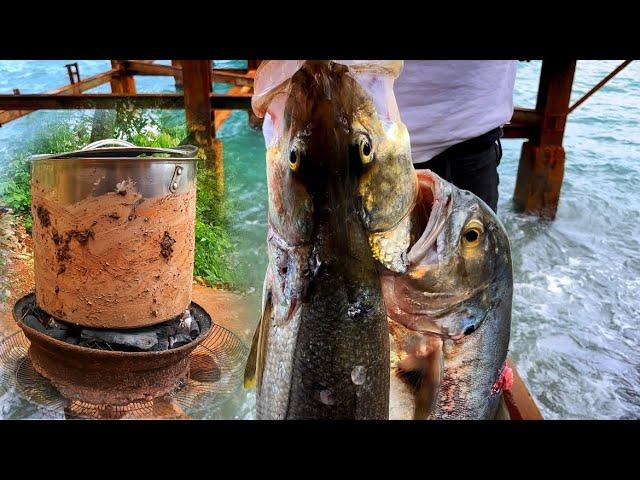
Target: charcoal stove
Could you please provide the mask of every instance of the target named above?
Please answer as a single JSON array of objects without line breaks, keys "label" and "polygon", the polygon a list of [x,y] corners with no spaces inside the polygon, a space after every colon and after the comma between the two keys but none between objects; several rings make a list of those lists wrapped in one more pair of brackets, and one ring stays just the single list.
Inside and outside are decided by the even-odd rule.
[{"label": "charcoal stove", "polygon": [[46,379],[67,402],[65,410],[72,417],[80,405],[101,418],[119,418],[132,411],[151,408],[151,416],[180,416],[181,410],[171,395],[199,382],[191,379],[194,365],[211,377],[221,372],[219,363],[200,348],[215,328],[211,317],[201,306],[191,301],[194,251],[196,147],[183,146],[170,149],[140,147],[118,140],[111,139],[92,143],[79,151],[31,157],[35,291],[16,301],[12,314],[28,345],[22,373],[36,382]]},{"label": "charcoal stove", "polygon": [[138,352],[123,352],[99,350],[75,345],[59,346],[62,342],[24,324],[22,319],[30,312],[37,310],[33,293],[19,299],[14,308],[14,317],[22,330],[0,340],[0,385],[10,388],[22,399],[35,406],[49,418],[90,419],[140,419],[157,418],[174,419],[189,418],[192,412],[202,409],[204,403],[210,412],[221,406],[241,386],[244,363],[248,354],[247,346],[232,332],[212,322],[210,316],[196,303],[191,304],[196,317],[200,315],[209,326],[190,344],[164,351]]},{"label": "charcoal stove", "polygon": [[[51,316],[37,307],[34,294],[28,294],[16,303],[13,310],[14,319],[30,341],[29,356],[35,370],[53,383],[65,397],[93,404],[126,405],[135,402],[150,401],[173,390],[181,383],[187,383],[189,367],[189,355],[210,333],[212,323],[211,318],[203,308],[192,301],[189,310],[193,320],[199,324],[199,335],[184,345],[155,351],[124,351],[108,342],[98,347],[89,340],[83,346],[72,343],[78,337],[87,337],[84,332],[89,331],[95,335],[117,332],[125,335],[117,330],[94,330],[86,329],[69,336],[72,340],[59,340],[48,334],[44,322],[53,322],[71,329],[73,327]],[[145,333],[155,334],[163,330],[164,324],[145,328]],[[35,318],[42,325],[41,329],[25,324],[26,317]],[[126,334],[135,338],[135,332],[128,330]]]}]

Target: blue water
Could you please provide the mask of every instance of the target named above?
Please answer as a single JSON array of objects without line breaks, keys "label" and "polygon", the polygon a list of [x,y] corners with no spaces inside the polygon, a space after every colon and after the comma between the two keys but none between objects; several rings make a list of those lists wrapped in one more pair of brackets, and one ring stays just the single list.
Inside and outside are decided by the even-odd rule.
[{"label": "blue water", "polygon": [[[569,116],[565,137],[566,161],[564,182],[556,221],[548,222],[514,212],[511,202],[522,140],[504,140],[504,157],[499,168],[500,182],[499,214],[511,238],[515,279],[511,355],[546,418],[640,418],[640,409],[640,239],[640,147],[640,62],[634,62]],[[258,319],[258,302],[265,265],[266,197],[263,135],[248,128],[246,112],[234,112],[218,133],[223,141],[227,195],[237,205],[234,228],[248,282],[255,290],[249,297],[255,316],[246,322],[250,329]],[[0,93],[9,93],[17,86],[24,93],[50,90],[68,82],[64,61],[0,61]],[[0,168],[8,157],[7,153],[29,135],[35,126],[70,118],[74,112],[38,112],[0,127]],[[534,107],[541,62],[519,62],[514,97],[517,106]],[[621,61],[579,61],[572,96],[574,102]],[[251,418],[253,399],[240,392],[220,412],[210,412],[213,418]],[[173,78],[141,77],[136,79],[139,92],[173,90]],[[109,68],[107,61],[79,61],[81,74],[85,77]],[[219,66],[239,65],[229,60]],[[108,91],[108,85],[95,91]]]}]

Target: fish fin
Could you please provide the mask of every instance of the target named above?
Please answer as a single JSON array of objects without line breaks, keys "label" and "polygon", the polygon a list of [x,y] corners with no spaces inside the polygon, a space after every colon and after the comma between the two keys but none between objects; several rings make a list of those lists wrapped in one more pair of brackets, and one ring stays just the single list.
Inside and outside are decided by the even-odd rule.
[{"label": "fish fin", "polygon": [[244,376],[244,389],[252,389],[256,387],[257,352],[259,340],[260,330],[260,321],[256,328],[253,336],[252,343],[248,359],[245,367]]},{"label": "fish fin", "polygon": [[251,349],[244,372],[244,385],[247,390],[255,387],[259,390],[261,385],[262,375],[264,368],[264,362],[266,351],[267,330],[271,321],[272,303],[270,290],[265,288],[262,315],[254,333]]},{"label": "fish fin", "polygon": [[427,419],[434,409],[442,379],[443,369],[443,361],[442,341],[433,342],[434,347],[431,352],[424,356],[418,356],[414,354],[409,355],[399,362],[397,370],[398,375],[413,391],[415,402],[414,419]]}]

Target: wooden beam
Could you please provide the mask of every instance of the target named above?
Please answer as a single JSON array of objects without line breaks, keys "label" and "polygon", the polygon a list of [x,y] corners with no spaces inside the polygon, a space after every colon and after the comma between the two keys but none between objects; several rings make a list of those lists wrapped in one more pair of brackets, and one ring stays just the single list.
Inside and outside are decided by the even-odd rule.
[{"label": "wooden beam", "polygon": [[179,61],[172,60],[172,65],[152,64],[139,61],[127,61],[127,67],[130,72],[137,75],[150,76],[171,76],[182,75],[181,67],[174,65],[174,62],[181,62]]},{"label": "wooden beam", "polygon": [[518,372],[516,367],[512,359],[508,356],[507,364],[512,370],[514,377],[513,387],[510,390],[503,393],[503,397],[511,420],[544,420],[541,413],[525,384]]},{"label": "wooden beam", "polygon": [[[69,84],[44,94],[49,96],[66,94],[70,92],[80,93],[94,88],[109,82],[113,76],[118,73],[118,69],[110,69],[108,71],[94,75],[72,85]],[[25,109],[10,107],[4,107],[0,106],[0,126],[11,121],[26,115],[39,108]],[[10,110],[8,111],[1,111],[3,110]]]},{"label": "wooden beam", "polygon": [[207,166],[213,173],[220,192],[223,187],[223,168],[220,144],[215,139],[214,111],[211,102],[212,93],[211,60],[182,60],[182,74],[184,94],[184,104],[188,138],[193,139],[202,150],[207,160]]},{"label": "wooden beam", "polygon": [[539,136],[540,129],[541,125],[542,115],[534,109],[528,109],[516,107],[509,123],[504,126],[504,138],[534,138]]},{"label": "wooden beam", "polygon": [[565,154],[562,144],[576,64],[576,60],[562,59],[548,59],[543,61],[537,99],[536,110],[541,116],[539,133],[523,144],[518,170],[514,195],[514,203],[518,210],[549,218],[555,218],[563,179]]},{"label": "wooden beam", "polygon": [[541,134],[536,143],[540,145],[557,145],[561,146],[569,108],[569,104],[576,64],[576,60],[562,60],[551,59],[543,61],[537,100],[536,109],[542,116]]},{"label": "wooden beam", "polygon": [[[180,66],[179,60],[172,60],[172,65],[148,64],[137,61],[128,61],[128,70],[136,75],[163,76],[171,76],[182,79],[182,70]],[[237,86],[253,86],[255,71],[245,73],[234,71],[212,69],[212,78],[214,83],[225,83]]]},{"label": "wooden beam", "polygon": [[568,111],[569,114],[588,99],[592,95],[605,85],[606,83],[614,77],[627,66],[633,61],[631,60],[626,60],[600,81],[570,107]]},{"label": "wooden beam", "polygon": [[[30,111],[42,109],[47,110],[88,109],[113,109],[124,105],[138,108],[159,109],[184,109],[185,95],[178,93],[107,94],[73,94],[63,95],[41,94],[0,95],[0,110],[26,110]],[[246,93],[232,94],[211,94],[207,101],[209,108],[222,109],[234,109],[249,110],[251,106],[251,93],[246,90]]]},{"label": "wooden beam", "polygon": [[[219,110],[215,110],[215,119],[214,123],[216,132],[222,125],[226,121],[233,111],[234,110],[228,109],[221,109]],[[251,87],[243,86],[245,87],[235,87],[231,89],[228,93],[228,95],[241,96],[246,95],[251,93]]]},{"label": "wooden beam", "polygon": [[203,142],[208,144],[209,140],[215,138],[215,132],[213,122],[210,98],[212,94],[211,69],[211,64],[210,60],[183,60],[182,67],[184,91],[184,105],[186,118],[187,130],[189,134],[196,134],[196,137]]},{"label": "wooden beam", "polygon": [[228,72],[217,71],[213,70],[213,79],[215,83],[224,83],[231,84],[237,86],[244,86],[253,87],[254,81],[255,71],[252,72],[250,71],[246,73]]},{"label": "wooden beam", "polygon": [[171,60],[171,65],[174,70],[174,82],[176,91],[180,92],[183,91],[182,70],[182,65],[180,60]]},{"label": "wooden beam", "polygon": [[111,86],[112,93],[116,93],[135,94],[136,92],[135,79],[132,73],[128,69],[128,62],[123,60],[111,60],[111,64],[113,69],[117,70],[117,73],[112,77]]}]

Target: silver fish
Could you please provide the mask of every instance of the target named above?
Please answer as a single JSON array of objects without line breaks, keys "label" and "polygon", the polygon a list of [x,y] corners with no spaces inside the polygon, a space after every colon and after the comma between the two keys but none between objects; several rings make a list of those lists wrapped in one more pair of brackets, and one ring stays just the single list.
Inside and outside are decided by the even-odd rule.
[{"label": "silver fish", "polygon": [[427,225],[421,236],[407,251],[407,271],[398,273],[385,269],[381,275],[386,307],[390,322],[391,348],[391,364],[390,419],[489,419],[495,417],[501,398],[501,381],[509,345],[513,280],[509,242],[504,227],[489,207],[472,193],[457,188],[428,170],[418,171],[420,183],[420,202],[428,213]]},{"label": "silver fish", "polygon": [[267,168],[269,199],[268,267],[263,291],[263,314],[257,329],[245,375],[247,385],[255,378],[257,393],[257,415],[259,419],[383,419],[388,417],[389,385],[389,336],[380,280],[375,259],[370,250],[367,226],[370,221],[362,207],[361,186],[368,181],[372,161],[385,161],[385,151],[377,140],[384,133],[373,101],[346,66],[332,62],[306,62],[291,78],[282,97],[284,114],[275,120],[283,133],[267,149]]}]

